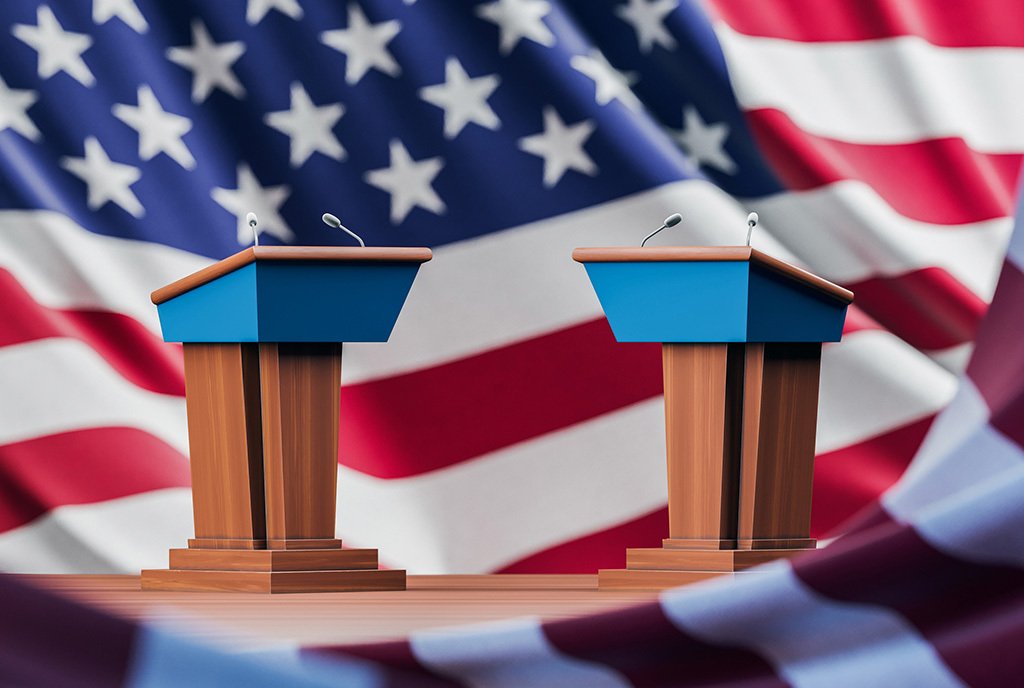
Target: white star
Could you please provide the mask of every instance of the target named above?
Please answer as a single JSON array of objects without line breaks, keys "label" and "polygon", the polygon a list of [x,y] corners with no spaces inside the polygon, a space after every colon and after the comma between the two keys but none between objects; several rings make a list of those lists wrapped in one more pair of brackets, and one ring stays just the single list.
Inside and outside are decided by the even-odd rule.
[{"label": "white star", "polygon": [[134,0],[93,0],[92,17],[95,24],[103,24],[116,16],[137,33],[146,33],[149,27],[147,22],[136,4]]},{"label": "white star", "polygon": [[38,92],[28,90],[10,89],[0,77],[0,131],[10,128],[19,133],[26,138],[35,141],[39,140],[41,133],[29,117],[26,110],[38,100]]},{"label": "white star", "polygon": [[675,48],[677,44],[674,38],[664,25],[665,17],[673,12],[678,6],[678,0],[629,0],[629,4],[624,6],[618,6],[615,11],[617,15],[625,21],[631,24],[636,33],[641,52],[647,53],[652,51],[655,44],[671,50]]},{"label": "white star", "polygon": [[271,9],[275,9],[292,19],[297,20],[301,19],[303,15],[303,11],[297,0],[248,0],[246,15],[246,20],[249,25],[257,25],[267,14]]},{"label": "white star", "polygon": [[457,58],[449,57],[445,64],[445,83],[425,87],[420,90],[421,98],[444,110],[444,137],[451,139],[456,137],[466,124],[472,122],[491,130],[497,129],[500,125],[500,120],[486,101],[498,86],[500,82],[499,76],[492,75],[470,78]]},{"label": "white star", "polygon": [[60,71],[64,71],[83,85],[91,87],[95,82],[95,77],[80,55],[92,45],[93,39],[85,34],[64,31],[51,9],[46,4],[37,8],[37,25],[15,24],[12,29],[12,34],[38,52],[38,75],[45,80]]},{"label": "white star", "polygon": [[315,106],[301,83],[296,82],[291,85],[290,110],[269,113],[264,117],[267,124],[290,137],[290,162],[293,167],[300,167],[315,151],[333,159],[338,160],[344,159],[345,151],[331,130],[345,112],[342,103],[327,104],[322,106]]},{"label": "white star", "polygon": [[87,204],[90,209],[95,210],[112,201],[133,216],[140,219],[145,213],[144,207],[129,187],[141,177],[140,169],[133,166],[112,162],[99,142],[95,137],[90,136],[84,141],[85,158],[62,157],[60,161],[62,167],[81,179],[87,184]]},{"label": "white star", "polygon": [[395,19],[371,25],[360,7],[353,3],[348,7],[348,28],[325,31],[320,36],[322,43],[346,54],[346,83],[355,85],[372,67],[394,77],[401,73],[401,68],[387,49],[387,44],[401,31],[401,24]]},{"label": "white star", "polygon": [[478,16],[499,26],[500,32],[500,53],[507,54],[513,50],[522,38],[526,38],[548,47],[554,45],[556,39],[542,19],[551,11],[551,4],[545,0],[497,0],[488,4],[478,6],[475,11]]},{"label": "white star", "polygon": [[446,206],[430,185],[445,165],[441,157],[435,157],[414,162],[402,142],[396,139],[390,142],[390,167],[368,171],[364,178],[366,182],[389,193],[391,197],[391,210],[390,217],[393,224],[400,224],[414,207],[419,206],[438,215],[446,212]]},{"label": "white star", "polygon": [[237,169],[237,189],[214,188],[211,192],[211,197],[221,206],[237,217],[237,238],[240,245],[248,245],[251,241],[252,231],[245,219],[247,213],[254,212],[259,220],[256,231],[270,233],[285,243],[294,239],[294,234],[278,211],[290,194],[290,188],[285,185],[269,187],[262,187],[249,166],[241,162]]},{"label": "white star", "polygon": [[675,137],[696,165],[706,164],[729,174],[735,174],[737,165],[725,150],[724,144],[729,135],[729,128],[725,121],[709,125],[705,123],[694,106],[687,106],[684,110],[683,128],[675,133]]},{"label": "white star", "polygon": [[598,105],[606,105],[615,98],[631,109],[639,110],[641,106],[640,102],[630,87],[640,78],[635,73],[618,71],[611,65],[600,51],[594,50],[589,56],[579,55],[572,57],[570,63],[573,68],[595,81],[595,99]]},{"label": "white star", "polygon": [[585,120],[567,127],[553,107],[547,106],[543,110],[544,132],[519,139],[519,148],[544,159],[543,183],[548,188],[555,186],[567,170],[573,169],[590,176],[597,175],[598,167],[582,148],[596,127],[591,120]]},{"label": "white star", "polygon": [[196,19],[191,23],[192,47],[172,47],[167,50],[167,56],[169,60],[193,72],[192,97],[194,103],[203,103],[214,88],[218,87],[237,98],[242,98],[245,94],[245,90],[230,68],[245,53],[245,44],[240,41],[219,44],[215,44],[207,29],[201,20]]},{"label": "white star", "polygon": [[138,106],[115,104],[112,109],[114,116],[137,131],[139,135],[139,158],[147,162],[162,151],[185,169],[193,169],[196,165],[195,159],[182,138],[193,126],[189,118],[164,111],[149,85],[141,85],[137,92]]}]

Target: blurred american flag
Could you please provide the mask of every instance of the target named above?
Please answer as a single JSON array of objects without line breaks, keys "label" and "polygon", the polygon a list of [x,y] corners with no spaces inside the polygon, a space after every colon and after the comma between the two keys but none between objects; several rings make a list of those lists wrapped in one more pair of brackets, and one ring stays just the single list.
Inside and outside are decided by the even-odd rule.
[{"label": "blurred american flag", "polygon": [[568,257],[575,245],[636,244],[668,214],[680,211],[685,221],[654,241],[679,244],[742,244],[749,208],[762,216],[753,244],[856,291],[843,342],[824,348],[812,536],[826,537],[900,478],[934,417],[951,399],[1004,258],[1024,137],[1024,17],[1016,2],[868,2],[635,0],[359,0],[178,0],[6,1],[0,5],[0,500],[0,569],[37,572],[135,571],[164,565],[167,550],[192,534],[181,350],[162,342],[150,291],[248,245],[247,211],[258,213],[262,243],[345,244],[349,239],[317,221],[328,210],[374,245],[430,245],[436,258],[422,270],[389,344],[346,346],[343,367],[338,536],[353,546],[380,547],[382,562],[415,572],[584,572],[621,565],[625,547],[656,546],[667,530],[659,348],[615,343],[582,271]]}]

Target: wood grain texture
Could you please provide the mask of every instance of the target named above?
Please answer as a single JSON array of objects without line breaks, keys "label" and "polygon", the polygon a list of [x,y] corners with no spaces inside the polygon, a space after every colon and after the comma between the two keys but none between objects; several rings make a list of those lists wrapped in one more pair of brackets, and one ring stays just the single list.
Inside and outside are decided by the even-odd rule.
[{"label": "wood grain texture", "polygon": [[275,541],[286,540],[333,539],[335,534],[338,436],[342,345],[329,343],[260,343],[259,347],[262,397],[262,415],[267,539]]},{"label": "wood grain texture", "polygon": [[660,591],[665,589],[698,582],[717,577],[738,575],[732,572],[710,571],[674,571],[650,569],[646,570],[634,569],[601,569],[598,574],[598,584],[601,591]]},{"label": "wood grain texture", "polygon": [[168,570],[142,570],[140,582],[142,590],[209,592],[290,593],[385,591],[404,591],[406,584],[405,570],[333,570],[311,571],[237,571],[172,569]]},{"label": "wood grain texture", "polygon": [[710,540],[708,548],[718,548],[735,539],[736,521],[739,419],[738,386],[741,382],[742,360],[733,344],[669,344],[663,345],[669,524],[671,539]]},{"label": "wood grain texture", "polygon": [[576,248],[572,254],[573,259],[580,263],[595,262],[692,262],[751,261],[845,303],[852,303],[854,296],[853,292],[798,267],[749,247],[628,247]]},{"label": "wood grain texture", "polygon": [[627,550],[627,569],[673,570],[694,571],[730,571],[745,570],[781,558],[789,558],[806,551],[802,549],[729,550],[709,551],[656,548],[636,548]]},{"label": "wood grain texture", "polygon": [[656,599],[656,593],[624,590],[597,590],[597,575],[408,576],[406,592],[329,593],[281,595],[140,590],[139,575],[30,575],[18,577],[26,582],[42,586],[83,603],[129,619],[148,622],[196,620],[188,634],[197,640],[217,640],[248,649],[294,645],[319,645],[379,641],[403,637],[413,632],[460,624],[498,621],[527,615],[549,620],[567,619]]},{"label": "wood grain texture", "polygon": [[209,547],[217,539],[250,541],[256,549],[265,538],[263,483],[262,431],[260,427],[258,358],[255,344],[208,344],[186,343],[184,347],[186,398],[195,529],[196,538],[207,540]]},{"label": "wood grain texture", "polygon": [[267,547],[267,541],[262,539],[258,540],[234,539],[224,538],[192,538],[188,540],[188,547],[195,549],[230,549],[253,550],[265,550]]},{"label": "wood grain texture", "polygon": [[409,247],[326,247],[294,246],[259,246],[246,249],[152,292],[151,299],[153,303],[159,305],[185,292],[207,283],[258,260],[297,260],[340,262],[411,262],[422,263],[431,260],[432,252],[429,248]]},{"label": "wood grain texture", "polygon": [[334,538],[314,539],[274,539],[272,538],[267,540],[267,548],[274,550],[300,550],[323,549],[340,549],[343,545],[342,540]]},{"label": "wood grain texture", "polygon": [[761,541],[771,548],[780,541],[809,542],[812,482],[819,383],[821,345],[816,343],[747,344],[737,538],[742,543]]},{"label": "wood grain texture", "polygon": [[662,540],[663,548],[674,549],[721,550],[737,549],[737,541],[734,539],[694,539],[672,538],[666,538]]},{"label": "wood grain texture", "polygon": [[258,550],[252,551],[226,550],[171,549],[169,558],[170,569],[230,570],[237,571],[289,571],[312,570],[372,569],[378,568],[378,556],[376,549],[293,550],[289,551],[276,550]]}]

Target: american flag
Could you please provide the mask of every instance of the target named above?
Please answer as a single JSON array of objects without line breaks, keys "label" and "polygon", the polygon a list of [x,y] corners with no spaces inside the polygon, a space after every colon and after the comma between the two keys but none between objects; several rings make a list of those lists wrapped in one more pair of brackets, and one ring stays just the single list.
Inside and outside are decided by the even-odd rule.
[{"label": "american flag", "polygon": [[350,244],[317,218],[332,211],[371,244],[433,247],[388,344],[346,346],[343,366],[338,535],[350,545],[380,548],[382,563],[416,572],[587,572],[621,565],[626,547],[657,546],[667,530],[660,358],[657,346],[615,343],[582,270],[568,256],[576,245],[635,245],[668,214],[680,211],[684,222],[655,238],[663,244],[743,244],[748,209],[762,216],[753,244],[856,291],[843,342],[824,349],[812,537],[828,537],[900,478],[937,413],[949,403],[996,282],[1010,232],[1015,181],[1024,149],[1024,20],[1013,2],[871,2],[614,0],[350,0],[174,0],[5,0],[0,6],[0,450],[0,569],[27,572],[131,572],[165,565],[167,552],[192,535],[181,349],[162,343],[150,291],[249,245],[248,210],[258,214],[261,244]]}]

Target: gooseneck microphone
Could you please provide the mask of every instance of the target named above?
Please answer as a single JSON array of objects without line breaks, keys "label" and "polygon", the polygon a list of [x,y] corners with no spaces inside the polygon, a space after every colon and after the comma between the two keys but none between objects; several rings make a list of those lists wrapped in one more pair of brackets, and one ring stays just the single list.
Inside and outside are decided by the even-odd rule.
[{"label": "gooseneck microphone", "polygon": [[755,212],[750,212],[747,218],[748,231],[747,233],[746,244],[749,248],[751,239],[752,232],[754,228],[757,224],[759,220],[759,215]]},{"label": "gooseneck microphone", "polygon": [[678,212],[665,219],[662,225],[646,237],[644,239],[641,244],[641,247],[644,247],[647,241],[661,231],[669,227],[673,227],[681,222],[682,218]]},{"label": "gooseneck microphone", "polygon": [[258,246],[258,233],[256,227],[258,223],[257,217],[254,212],[249,212],[246,216],[246,221],[252,231],[253,236],[253,240],[254,246]]},{"label": "gooseneck microphone", "polygon": [[340,229],[348,234],[355,239],[361,247],[365,247],[365,243],[357,234],[345,227],[337,217],[329,213],[323,213],[322,218],[323,222],[329,226],[336,229]]}]

